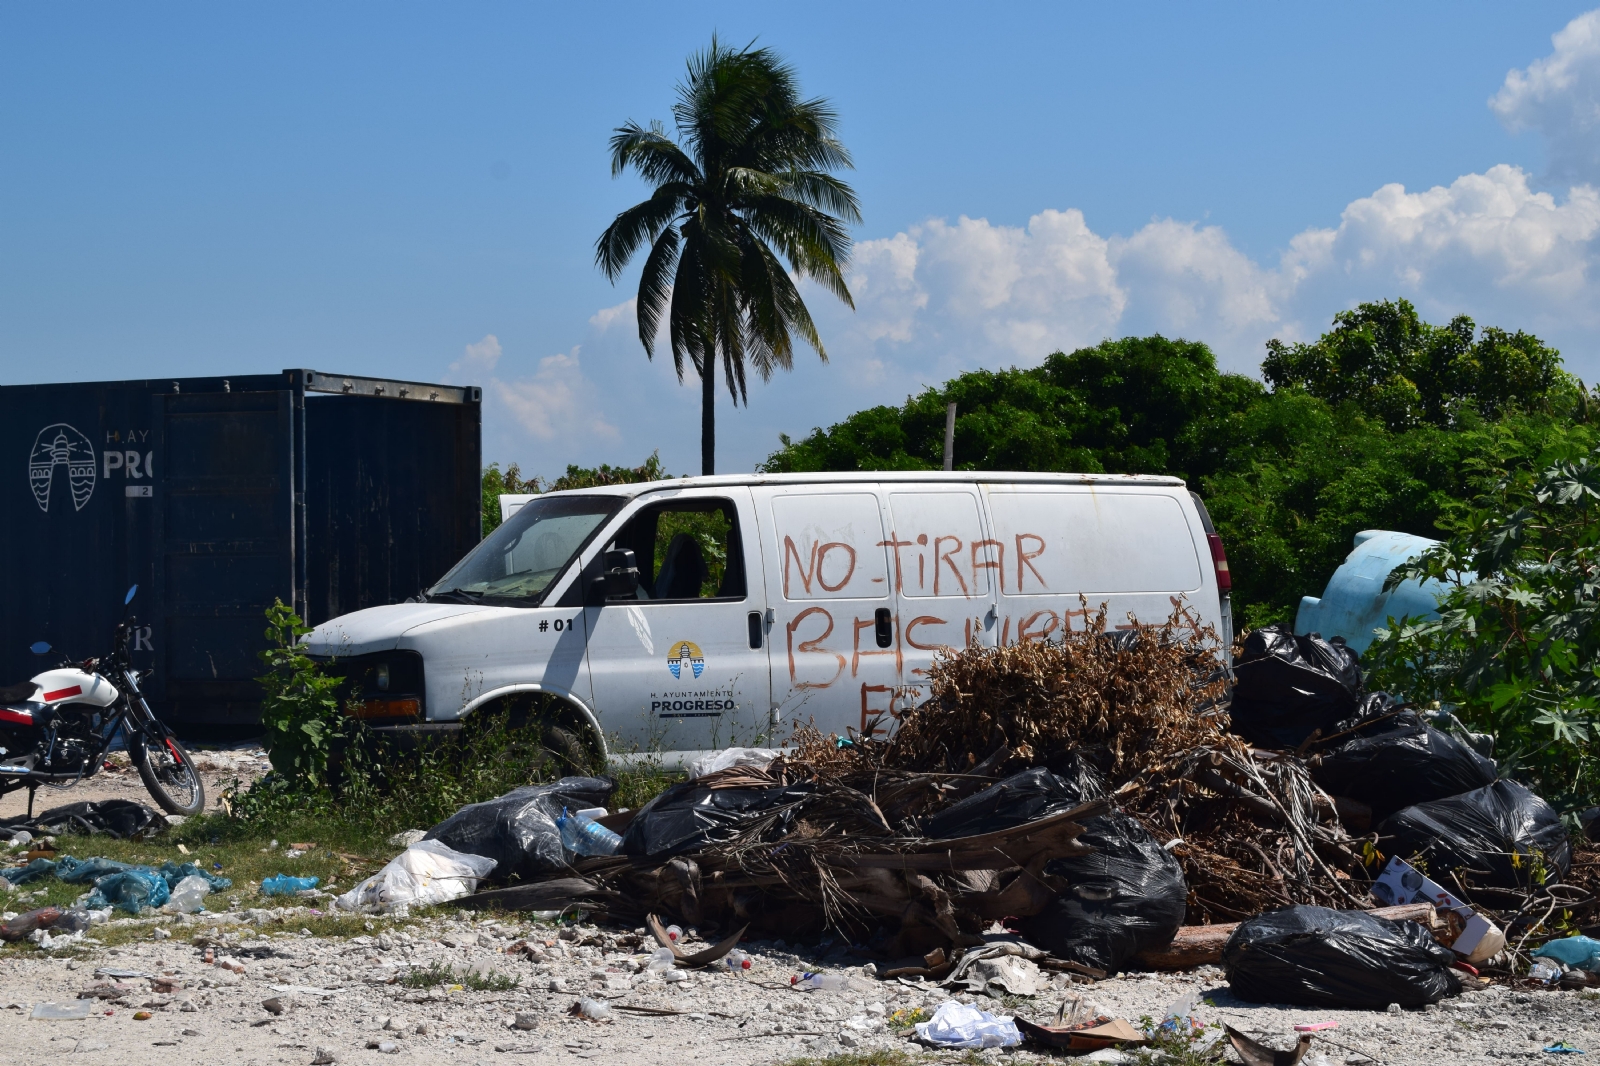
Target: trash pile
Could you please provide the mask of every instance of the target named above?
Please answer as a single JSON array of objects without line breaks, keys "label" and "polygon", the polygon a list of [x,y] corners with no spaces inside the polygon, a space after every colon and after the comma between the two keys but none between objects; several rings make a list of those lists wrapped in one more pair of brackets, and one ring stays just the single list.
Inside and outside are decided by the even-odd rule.
[{"label": "trash pile", "polygon": [[[931,699],[887,730],[840,737],[802,728],[784,749],[730,749],[700,760],[687,777],[636,811],[609,811],[614,782],[604,777],[569,777],[464,808],[338,902],[346,910],[384,911],[453,897],[468,907],[592,915],[653,929],[669,966],[702,966],[725,957],[743,936],[842,935],[875,960],[878,976],[919,978],[971,993],[1033,995],[1043,969],[1090,980],[1134,969],[1223,965],[1238,994],[1327,1007],[1434,1003],[1482,970],[1508,976],[1529,966],[1523,945],[1550,935],[1541,923],[1557,911],[1581,921],[1595,902],[1588,891],[1564,884],[1572,853],[1558,814],[1519,783],[1499,778],[1488,738],[1470,733],[1449,714],[1425,714],[1383,693],[1366,693],[1357,656],[1341,642],[1271,626],[1248,635],[1230,673],[1215,654],[1215,638],[1180,608],[1163,626],[1110,630],[1103,611],[1060,641],[967,650],[941,658],[931,676]],[[659,916],[723,939],[691,960],[680,954]],[[1570,987],[1600,965],[1555,954],[1538,963]],[[955,1011],[935,1025],[977,1034],[989,1021]]]}]

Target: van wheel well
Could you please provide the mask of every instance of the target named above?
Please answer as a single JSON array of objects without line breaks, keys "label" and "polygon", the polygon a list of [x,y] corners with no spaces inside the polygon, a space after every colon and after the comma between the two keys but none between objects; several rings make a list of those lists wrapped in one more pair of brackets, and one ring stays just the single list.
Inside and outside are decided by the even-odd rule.
[{"label": "van wheel well", "polygon": [[581,709],[562,697],[553,694],[532,692],[512,694],[489,702],[475,711],[472,716],[480,721],[504,714],[509,728],[516,730],[536,729],[556,776],[597,773],[603,762],[599,739]]}]

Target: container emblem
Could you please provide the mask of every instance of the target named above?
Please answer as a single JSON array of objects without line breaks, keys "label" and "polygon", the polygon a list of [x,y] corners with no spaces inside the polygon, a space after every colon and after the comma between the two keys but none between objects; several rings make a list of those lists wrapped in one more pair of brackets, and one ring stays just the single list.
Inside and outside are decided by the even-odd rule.
[{"label": "container emblem", "polygon": [[71,425],[57,422],[40,430],[30,455],[29,478],[32,491],[40,510],[48,513],[50,497],[56,469],[65,465],[75,510],[81,510],[92,496],[96,480],[96,461],[94,449],[89,439]]}]

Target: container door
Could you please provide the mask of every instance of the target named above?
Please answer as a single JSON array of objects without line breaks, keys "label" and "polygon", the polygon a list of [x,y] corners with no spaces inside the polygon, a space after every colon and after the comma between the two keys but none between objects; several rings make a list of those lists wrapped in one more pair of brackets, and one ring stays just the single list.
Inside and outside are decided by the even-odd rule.
[{"label": "container door", "polygon": [[259,691],[253,679],[263,671],[257,653],[264,648],[265,611],[277,599],[294,606],[294,564],[291,394],[286,391],[160,395],[154,398],[161,461],[156,469],[156,581],[160,616],[155,646],[170,716],[183,722],[240,723],[256,720]]},{"label": "container door", "polygon": [[621,735],[623,750],[698,751],[756,742],[768,733],[770,694],[766,641],[762,621],[766,603],[749,489],[734,488],[685,491],[651,499],[633,512],[600,550],[633,550],[641,579],[637,596],[585,608],[587,655],[594,708],[606,733]]},{"label": "container door", "polygon": [[770,631],[774,709],[780,737],[786,737],[795,726],[812,722],[826,734],[887,726],[903,677],[881,503],[874,484],[847,486],[758,487],[755,491],[762,524],[767,596],[775,611]]},{"label": "container door", "polygon": [[976,489],[970,485],[892,487],[887,496],[901,641],[904,647],[905,691],[900,702],[909,708],[928,698],[928,677],[936,654],[943,648],[960,649],[973,642],[992,647],[999,638],[995,601],[996,577],[1006,560],[1000,544],[989,536]]}]

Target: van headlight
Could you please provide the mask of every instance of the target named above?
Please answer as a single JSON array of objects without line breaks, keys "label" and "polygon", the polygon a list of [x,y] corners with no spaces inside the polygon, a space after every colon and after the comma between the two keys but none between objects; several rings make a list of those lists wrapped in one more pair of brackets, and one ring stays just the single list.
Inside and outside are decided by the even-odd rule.
[{"label": "van headlight", "polygon": [[388,691],[390,687],[390,668],[389,664],[385,662],[377,665],[375,671],[375,684],[377,689],[381,691]]}]

